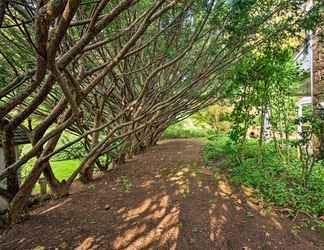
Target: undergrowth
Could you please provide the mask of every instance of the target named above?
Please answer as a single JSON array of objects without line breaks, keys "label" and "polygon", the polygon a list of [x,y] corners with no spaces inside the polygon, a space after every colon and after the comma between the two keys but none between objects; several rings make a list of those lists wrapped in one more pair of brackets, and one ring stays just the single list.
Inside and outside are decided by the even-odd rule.
[{"label": "undergrowth", "polygon": [[307,188],[303,186],[301,162],[295,156],[288,160],[277,152],[273,143],[266,144],[260,158],[256,140],[249,140],[244,146],[239,148],[231,142],[227,136],[219,135],[209,137],[209,142],[204,146],[203,154],[205,163],[213,167],[213,162],[222,157],[227,156],[226,164],[220,165],[227,169],[230,174],[230,181],[237,184],[241,184],[252,187],[256,190],[257,195],[268,203],[273,203],[275,206],[289,208],[296,212],[299,211],[316,216],[322,216],[324,213],[324,168],[322,163],[317,163],[312,172],[309,178]]}]

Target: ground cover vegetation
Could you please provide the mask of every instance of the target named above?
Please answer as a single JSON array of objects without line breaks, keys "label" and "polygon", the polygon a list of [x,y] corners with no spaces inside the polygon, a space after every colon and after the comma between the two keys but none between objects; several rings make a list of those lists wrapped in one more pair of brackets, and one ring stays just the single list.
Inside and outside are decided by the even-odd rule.
[{"label": "ground cover vegetation", "polygon": [[[228,93],[236,93],[228,90],[240,83],[230,79],[237,67],[241,67],[243,59],[258,48],[270,48],[292,37],[299,43],[305,30],[315,30],[320,19],[319,4],[307,11],[302,6],[308,1],[268,0],[231,1],[219,0],[184,1],[150,0],[94,1],[67,0],[25,1],[2,1],[0,11],[0,61],[1,97],[0,116],[1,140],[5,158],[5,168],[0,174],[0,180],[6,180],[7,187],[0,192],[10,200],[9,221],[16,222],[20,220],[34,186],[42,175],[46,178],[54,198],[67,195],[72,184],[77,177],[85,184],[93,180],[93,170],[106,171],[110,164],[117,165],[141,152],[158,141],[166,128],[219,100],[228,98]],[[69,152],[82,160],[69,176],[61,180],[53,169],[55,157],[62,152]],[[29,150],[23,152],[17,161],[12,151],[14,131],[21,126],[27,129],[31,144]],[[23,182],[19,184],[19,171],[32,163],[32,167]],[[269,102],[266,96],[261,96],[264,103]],[[243,96],[251,96],[244,91]],[[268,54],[266,49],[261,53]],[[267,85],[263,88],[273,88]],[[240,86],[237,91],[244,89]]]},{"label": "ground cover vegetation", "polygon": [[[314,116],[311,104],[305,111],[302,117],[298,118],[296,103],[298,99],[294,94],[304,77],[304,73],[295,60],[290,48],[272,48],[266,47],[264,51],[260,50],[256,53],[246,57],[237,65],[227,78],[231,82],[227,101],[233,110],[227,114],[227,118],[231,123],[231,127],[226,134],[217,133],[209,137],[209,141],[204,148],[204,161],[213,168],[227,170],[231,177],[232,182],[252,187],[256,190],[257,195],[267,203],[289,211],[293,217],[300,213],[318,221],[321,226],[324,226],[320,219],[324,212],[323,194],[324,186],[324,161],[314,148],[314,140],[320,135],[319,130],[322,121]],[[270,122],[270,134],[266,137],[264,124],[266,114]],[[302,131],[297,131],[297,125],[302,123]]]},{"label": "ground cover vegetation", "polygon": [[[319,163],[315,164],[311,172],[308,177],[307,188],[304,184],[303,167],[301,163],[294,152],[290,153],[294,156],[287,162],[286,158],[277,151],[275,143],[270,143],[265,146],[262,155],[262,162],[259,161],[260,156],[258,153],[258,142],[255,140],[248,140],[243,148],[235,144],[228,136],[218,135],[210,138],[210,140],[204,148],[204,158],[206,163],[213,169],[225,171],[230,174],[230,179],[233,183],[243,185],[254,188],[256,197],[262,201],[262,200],[269,206],[273,206],[277,208],[281,211],[288,212],[293,219],[299,213],[304,215],[311,220],[316,220],[320,223],[319,219],[323,214],[324,205],[323,202],[323,179],[324,177],[323,164]],[[241,158],[244,153],[244,159]]]}]

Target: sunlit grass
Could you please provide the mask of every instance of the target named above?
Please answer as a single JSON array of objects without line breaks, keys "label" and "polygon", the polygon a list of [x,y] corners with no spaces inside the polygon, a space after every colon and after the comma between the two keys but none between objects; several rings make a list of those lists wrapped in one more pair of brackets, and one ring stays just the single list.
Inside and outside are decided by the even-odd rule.
[{"label": "sunlit grass", "polygon": [[71,160],[57,161],[52,163],[53,172],[58,179],[58,180],[62,181],[63,179],[67,179],[72,173],[79,165],[81,161],[78,159],[74,159],[76,160]]},{"label": "sunlit grass", "polygon": [[[72,160],[55,161],[51,162],[51,166],[54,173],[56,177],[59,181],[61,181],[68,178],[79,165],[81,161],[82,160],[76,159]],[[35,161],[36,160],[31,160],[33,161],[28,162],[27,166],[23,169],[22,174],[22,179],[26,178],[29,173],[30,172]],[[37,194],[40,190],[40,187],[38,183],[35,186],[33,191]]]}]

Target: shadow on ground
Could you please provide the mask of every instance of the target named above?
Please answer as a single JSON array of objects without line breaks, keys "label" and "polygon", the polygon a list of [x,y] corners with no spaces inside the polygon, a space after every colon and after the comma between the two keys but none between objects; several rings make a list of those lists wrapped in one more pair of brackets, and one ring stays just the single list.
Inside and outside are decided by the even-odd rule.
[{"label": "shadow on ground", "polygon": [[204,168],[201,158],[201,142],[197,140],[169,140],[161,143],[148,152],[121,166],[118,170],[87,187],[84,191],[76,193],[65,199],[54,201],[34,210],[30,219],[21,224],[15,226],[1,236],[0,241],[0,249],[63,249],[203,249],[321,249],[321,240],[319,235],[314,232],[305,232],[286,218],[281,218],[273,212],[263,208],[251,196],[251,190],[235,187],[229,184],[225,176]]}]

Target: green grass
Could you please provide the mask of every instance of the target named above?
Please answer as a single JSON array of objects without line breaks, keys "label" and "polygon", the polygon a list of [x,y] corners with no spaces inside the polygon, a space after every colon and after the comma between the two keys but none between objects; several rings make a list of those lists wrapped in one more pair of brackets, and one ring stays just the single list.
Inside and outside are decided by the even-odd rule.
[{"label": "green grass", "polygon": [[[56,177],[59,181],[62,181],[63,179],[67,179],[79,165],[81,161],[78,159],[74,159],[76,160],[71,160],[55,161],[51,162],[51,165],[54,173]],[[31,160],[23,170],[22,173],[22,178],[25,179],[29,172],[30,172],[34,162],[34,160]],[[41,190],[40,189],[39,184],[37,183],[34,188],[34,192],[37,193]]]},{"label": "green grass", "polygon": [[58,161],[52,162],[52,168],[55,175],[58,179],[59,180],[67,179],[72,173],[80,164],[81,161],[77,159],[75,160],[70,160]]}]

